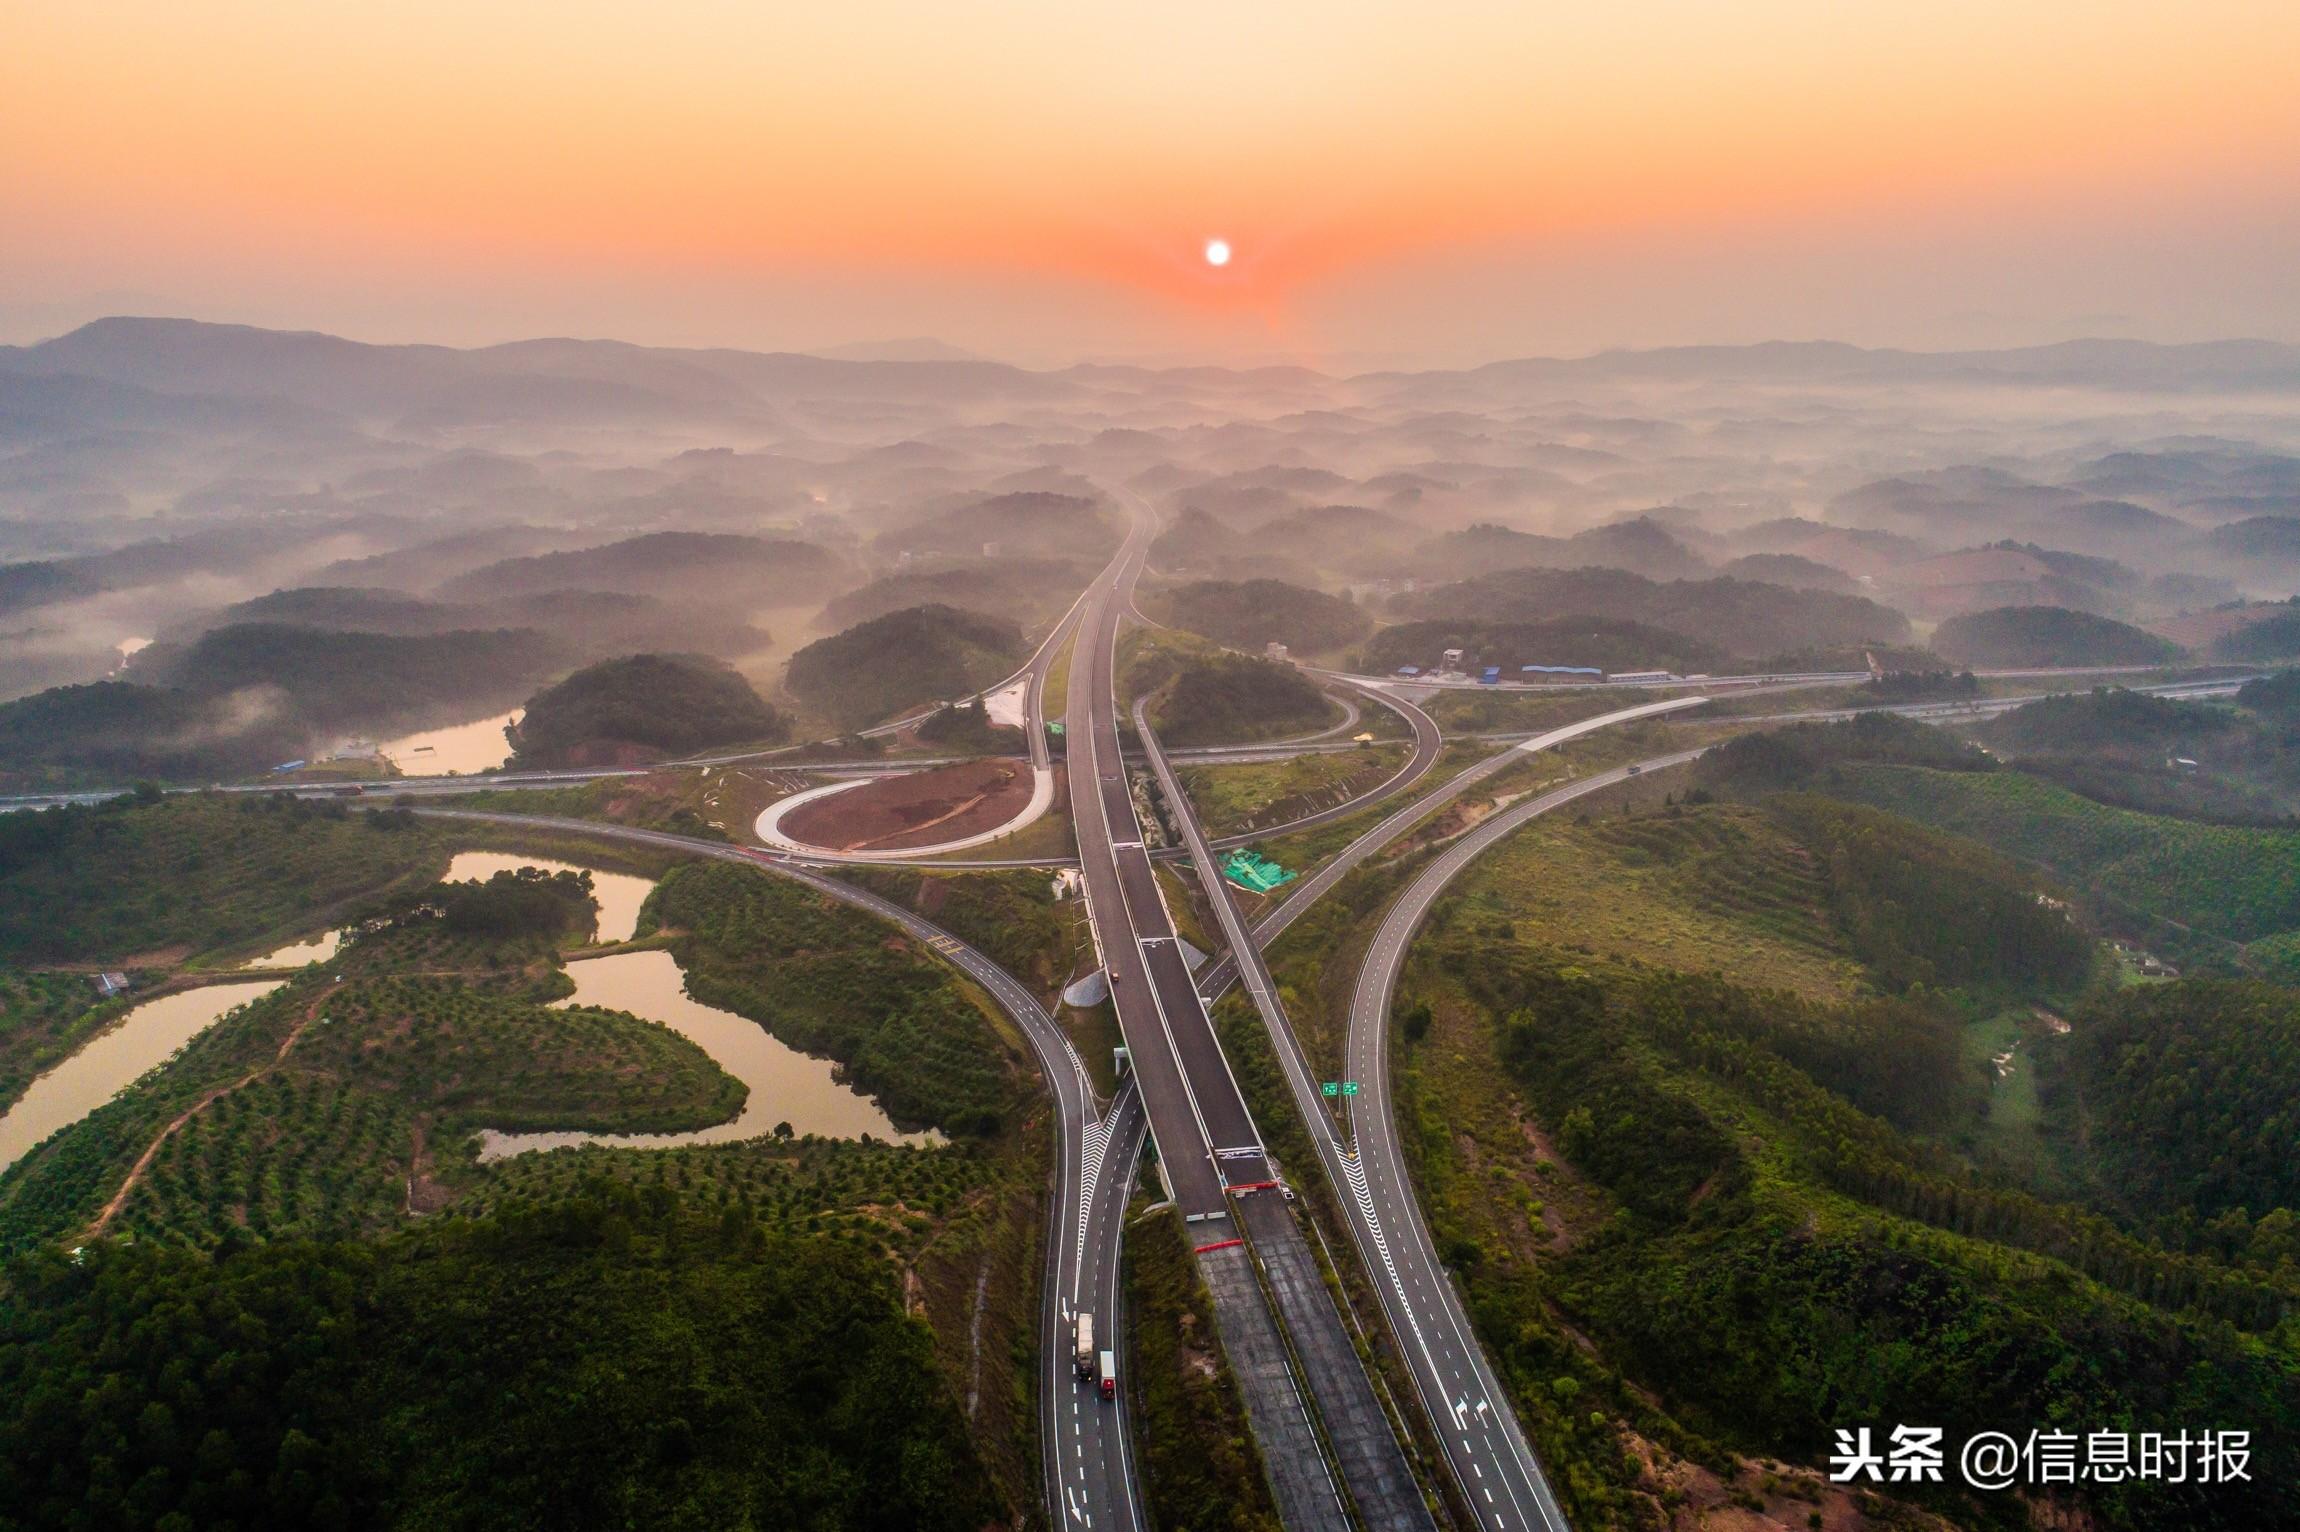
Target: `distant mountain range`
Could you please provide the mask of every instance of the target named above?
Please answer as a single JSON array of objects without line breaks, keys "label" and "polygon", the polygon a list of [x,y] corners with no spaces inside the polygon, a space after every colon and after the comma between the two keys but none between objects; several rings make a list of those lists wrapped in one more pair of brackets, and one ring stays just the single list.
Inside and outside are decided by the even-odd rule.
[{"label": "distant mountain range", "polygon": [[408,422],[530,419],[563,423],[709,418],[733,422],[770,418],[777,405],[803,400],[968,400],[976,404],[1088,397],[1103,389],[1149,383],[1208,390],[1330,383],[1344,395],[1410,400],[1431,406],[1501,391],[1602,382],[1691,379],[1845,385],[1953,383],[2181,391],[2300,389],[2300,346],[2248,339],[2171,346],[2128,340],[2079,341],[2009,350],[1925,353],[1813,341],[1615,351],[1573,359],[1528,358],[1457,370],[1377,372],[1330,378],[1304,368],[1132,367],[1088,364],[1041,372],[981,359],[939,341],[914,339],[840,347],[814,354],[650,347],[605,340],[539,339],[471,349],[426,345],[374,345],[326,335],[161,318],[115,317],[31,346],[0,347],[0,435],[12,416],[76,415],[134,425],[161,394],[275,401],[301,409]]}]

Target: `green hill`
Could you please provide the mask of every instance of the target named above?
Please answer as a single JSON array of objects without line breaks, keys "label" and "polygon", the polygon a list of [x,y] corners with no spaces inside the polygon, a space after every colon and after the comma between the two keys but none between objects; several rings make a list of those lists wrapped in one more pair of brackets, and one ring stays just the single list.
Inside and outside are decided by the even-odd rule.
[{"label": "green hill", "polygon": [[613,591],[692,603],[741,601],[754,608],[777,603],[819,601],[827,590],[851,581],[852,575],[840,559],[812,543],[729,534],[657,532],[587,549],[505,559],[452,579],[440,588],[442,596],[480,602],[558,590]]},{"label": "green hill", "polygon": [[2170,664],[2179,661],[2185,652],[2176,644],[2114,619],[2054,606],[2011,606],[1958,616],[1942,622],[1933,636],[1932,648],[1957,664],[1988,668]]},{"label": "green hill", "polygon": [[832,1235],[768,1233],[747,1206],[684,1205],[666,1188],[611,1190],[602,1179],[577,1198],[482,1219],[443,1219],[381,1242],[288,1240],[219,1257],[149,1244],[97,1243],[83,1263],[45,1256],[16,1270],[0,1335],[0,1497],[14,1526],[524,1526],[905,1527],[960,1532],[1006,1520],[922,1324],[906,1313],[893,1268],[879,1255]]},{"label": "green hill", "polygon": [[138,666],[139,681],[60,687],[0,705],[0,778],[24,786],[116,783],[141,777],[178,782],[238,777],[330,747],[347,735],[378,735],[447,723],[509,707],[567,661],[564,649],[550,635],[528,628],[411,634],[355,632],[264,623],[221,626],[180,647],[155,647]]},{"label": "green hill", "polygon": [[937,604],[903,609],[866,621],[800,649],[790,660],[786,683],[792,694],[814,711],[849,729],[876,723],[923,703],[964,699],[1012,672],[1028,653],[1022,633],[1013,623]]},{"label": "green hill", "polygon": [[985,557],[985,544],[996,544],[999,557],[1105,558],[1120,542],[1118,530],[1101,505],[1086,497],[1039,491],[999,494],[881,534],[875,541],[883,551]]},{"label": "green hill", "polygon": [[952,563],[942,568],[901,570],[880,577],[827,603],[823,611],[823,625],[842,628],[909,607],[937,604],[1028,623],[1051,617],[1068,606],[1092,572],[1083,561],[1063,559],[1005,558]]},{"label": "green hill", "polygon": [[1674,631],[1634,620],[1589,616],[1549,621],[1519,621],[1442,618],[1404,622],[1378,631],[1353,655],[1352,668],[1373,673],[1387,672],[1406,664],[1435,668],[1446,648],[1461,648],[1467,666],[1498,665],[1513,678],[1523,664],[1586,666],[1608,671],[1663,669],[1684,673],[1707,673],[1724,667],[1729,657],[1724,648]]},{"label": "green hill", "polygon": [[21,790],[99,782],[117,783],[146,779],[172,782],[242,776],[304,753],[303,734],[289,719],[235,717],[225,702],[162,687],[107,681],[54,688],[0,705],[0,779]]},{"label": "green hill", "polygon": [[2213,644],[2212,651],[2216,658],[2240,662],[2278,661],[2300,656],[2300,601],[2285,610],[2226,634]]},{"label": "green hill", "polygon": [[2237,692],[2236,703],[2264,719],[2287,725],[2300,722],[2300,669],[2291,669],[2246,682]]},{"label": "green hill", "polygon": [[2022,768],[2104,803],[2160,814],[2230,824],[2276,824],[2300,812],[2300,753],[2285,736],[2286,727],[2249,709],[2174,700],[2113,688],[2099,688],[2088,694],[2050,698],[2018,708],[1972,732]]},{"label": "green hill", "polygon": [[2138,1213],[2208,1222],[2240,1209],[2254,1218],[2284,1208],[2285,1248],[2268,1256],[2300,1257],[2300,1158],[2292,1149],[2300,1139],[2300,993],[2267,985],[2184,981],[2122,992],[2085,1010],[2072,1032],[2050,1040],[2042,1056],[2049,1097],[2079,1120],[2071,1126],[2103,1163],[2103,1182]]},{"label": "green hill", "polygon": [[1982,727],[1980,734],[1993,746],[2016,751],[2103,750],[2131,744],[2154,748],[2186,745],[2204,737],[2230,733],[2243,725],[2240,715],[2224,707],[2159,697],[2123,688],[2099,687],[2088,693],[2049,697],[2015,708]]},{"label": "green hill", "polygon": [[1242,581],[1195,581],[1165,591],[1159,603],[1170,622],[1232,646],[1256,650],[1273,640],[1306,652],[1328,651],[1361,638],[1372,628],[1371,620],[1349,600],[1272,579],[1254,579]]},{"label": "green hill", "polygon": [[639,654],[593,664],[532,696],[512,737],[519,765],[567,765],[684,755],[718,745],[781,742],[791,732],[788,719],[761,699],[746,680],[729,667],[699,655]]},{"label": "green hill", "polygon": [[1313,731],[1332,721],[1336,710],[1322,691],[1292,666],[1243,655],[1213,652],[1184,658],[1154,704],[1151,716],[1161,743],[1169,748],[1287,737]]},{"label": "green hill", "polygon": [[1411,568],[1437,579],[1463,579],[1522,567],[1560,571],[1602,569],[1669,581],[1693,579],[1708,573],[1709,565],[1685,546],[1666,526],[1648,515],[1587,529],[1570,537],[1545,536],[1485,522],[1428,540],[1412,550]]},{"label": "green hill", "polygon": [[210,631],[179,652],[155,658],[149,668],[157,681],[199,697],[216,697],[261,688],[277,707],[308,729],[380,733],[399,726],[414,727],[515,704],[528,688],[564,663],[564,652],[550,636],[529,628],[405,635],[326,630],[266,623],[234,625]]},{"label": "green hill", "polygon": [[2050,870],[2068,884],[2121,910],[2172,924],[2161,939],[2172,940],[2185,931],[2238,944],[2300,929],[2300,830],[2249,828],[2204,824],[2110,807],[2022,771],[1950,772],[1898,765],[1853,765],[1839,769],[1826,790],[1965,836]]},{"label": "green hill", "polygon": [[1552,623],[1575,617],[1639,623],[1681,635],[1719,653],[1754,659],[1800,650],[1852,645],[1896,645],[1907,642],[1911,631],[1904,615],[1860,596],[1731,578],[1657,580],[1616,568],[1504,568],[1401,599],[1395,606],[1401,616],[1483,622]]},{"label": "green hill", "polygon": [[[2166,1432],[2200,1409],[2300,1423],[2289,1315],[2300,1298],[2300,1269],[2274,1266],[2290,1224],[2230,1229],[2232,1248],[2165,1243],[2095,1204],[2045,1193],[1974,1150],[2050,1027],[2032,1020],[2005,1078],[1966,1040],[1974,1005],[1925,987],[1891,999],[1835,980],[1847,942],[1874,983],[1916,951],[1971,957],[2017,989],[2080,971],[2084,942],[1997,857],[1845,805],[1659,807],[1525,829],[1431,912],[1399,995],[1398,1124],[1437,1244],[1576,1525],[1604,1525],[1678,1455],[1726,1477],[1717,1500],[1756,1501],[1777,1524],[1861,1525],[1818,1475],[1843,1419],[1924,1419],[1957,1440],[2002,1420],[2095,1417]],[[2246,1527],[2287,1520],[2292,1472],[2280,1467],[2249,1491],[2153,1483],[2071,1487],[2065,1508],[2101,1527]],[[2026,1526],[2026,1509],[1962,1492],[1952,1469],[1945,1485],[1881,1487],[1965,1528]],[[1349,926],[1287,935],[1278,979],[1316,992],[1320,956],[1351,950]],[[2117,1060],[2172,1133],[2213,1096],[2195,1048],[2179,1060],[2200,1072],[2177,1099]],[[2278,1122],[2281,1069],[2225,1112],[2231,1126]],[[2218,1158],[2220,1140],[2158,1153],[2142,1131],[2133,1147],[2157,1172]],[[2060,957],[2037,967],[1986,927],[2013,919]],[[1796,992],[1734,974],[1754,944]]]}]

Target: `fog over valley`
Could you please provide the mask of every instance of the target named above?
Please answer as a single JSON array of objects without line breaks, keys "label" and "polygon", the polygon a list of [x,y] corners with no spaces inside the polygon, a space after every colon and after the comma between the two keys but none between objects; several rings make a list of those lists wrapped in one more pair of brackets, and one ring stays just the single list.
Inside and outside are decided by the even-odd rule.
[{"label": "fog over valley", "polygon": [[[1272,627],[1266,639],[1379,670],[1430,663],[1475,629],[1510,663],[1689,672],[1865,667],[1864,651],[1906,652],[1906,666],[2273,660],[2300,648],[2289,600],[2300,583],[2300,348],[2246,342],[2177,346],[2101,341],[2002,352],[1914,353],[1808,343],[1616,353],[1445,371],[1326,375],[1299,368],[1076,366],[1046,372],[907,346],[892,360],[538,340],[468,351],[121,317],[0,353],[0,683],[10,699],[112,678],[136,692],[61,695],[0,731],[0,771],[23,787],[140,773],[222,775],[503,710],[588,662],[638,652],[698,653],[730,665],[804,725],[851,729],[992,678],[961,663],[923,696],[873,686],[867,650],[810,698],[800,651],[878,618],[937,607],[1030,630],[1059,613],[1121,537],[1129,498],[1163,518],[1145,590],[1268,580],[1261,605],[1344,597],[1361,620]],[[88,750],[26,740],[87,712]]]}]

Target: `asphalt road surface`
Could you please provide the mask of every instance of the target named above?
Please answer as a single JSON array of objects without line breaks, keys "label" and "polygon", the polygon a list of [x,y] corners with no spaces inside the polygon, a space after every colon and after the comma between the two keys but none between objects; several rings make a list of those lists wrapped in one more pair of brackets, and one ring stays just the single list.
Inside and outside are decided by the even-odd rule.
[{"label": "asphalt road surface", "polygon": [[1641,772],[1681,765],[1702,753],[1696,749],[1606,771],[1503,810],[1457,841],[1421,872],[1391,906],[1365,955],[1353,998],[1344,1067],[1361,1089],[1346,1100],[1352,1152],[1345,1152],[1344,1168],[1357,1218],[1354,1232],[1373,1247],[1377,1288],[1421,1400],[1437,1424],[1439,1441],[1475,1515],[1497,1532],[1526,1528],[1565,1532],[1566,1521],[1469,1324],[1459,1296],[1439,1262],[1416,1201],[1397,1135],[1386,1039],[1390,1002],[1414,934],[1450,881],[1481,853],[1533,818]]},{"label": "asphalt road surface", "polygon": [[1073,816],[1084,887],[1097,945],[1171,1195],[1185,1218],[1203,1221],[1227,1216],[1226,1186],[1267,1180],[1263,1147],[1192,981],[1135,816],[1116,728],[1114,666],[1119,618],[1150,541],[1151,523],[1143,517],[1134,524],[1124,553],[1087,592],[1070,673],[1066,728]]}]

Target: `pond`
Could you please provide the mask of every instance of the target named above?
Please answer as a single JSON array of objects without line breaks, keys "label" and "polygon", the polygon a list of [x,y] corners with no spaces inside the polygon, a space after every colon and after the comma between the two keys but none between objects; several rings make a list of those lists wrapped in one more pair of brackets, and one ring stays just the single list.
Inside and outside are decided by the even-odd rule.
[{"label": "pond", "polygon": [[507,762],[512,752],[504,729],[523,715],[516,709],[466,723],[414,733],[384,742],[375,751],[407,776],[432,776],[450,773],[469,774],[497,770]]},{"label": "pond", "polygon": [[627,941],[634,935],[640,910],[654,883],[648,879],[628,874],[606,872],[552,859],[508,853],[468,851],[455,854],[443,881],[484,881],[500,871],[531,867],[548,872],[590,871],[593,882],[593,892],[599,908],[595,939],[599,945]]},{"label": "pond", "polygon": [[87,1116],[127,1086],[166,1061],[232,1009],[271,992],[285,981],[269,979],[216,984],[167,995],[139,1004],[51,1071],[37,1078],[0,1121],[0,1170],[4,1170],[43,1140]]},{"label": "pond", "polygon": [[340,950],[345,933],[339,930],[329,930],[310,938],[289,944],[248,960],[239,966],[244,969],[266,969],[301,966],[331,958]]},{"label": "pond", "polygon": [[741,1141],[769,1134],[778,1123],[788,1122],[797,1135],[854,1138],[867,1134],[884,1141],[924,1146],[944,1142],[939,1132],[901,1133],[874,1101],[834,1078],[834,1064],[787,1047],[752,1020],[698,1002],[686,993],[683,976],[671,954],[659,950],[606,955],[568,965],[577,992],[560,1005],[591,1005],[626,1011],[672,1028],[704,1049],[722,1068],[750,1087],[742,1112],[729,1122],[692,1132],[626,1135],[574,1131],[507,1134],[482,1130],[480,1159],[487,1162],[530,1151],[586,1144],[616,1147],[660,1148]]}]

